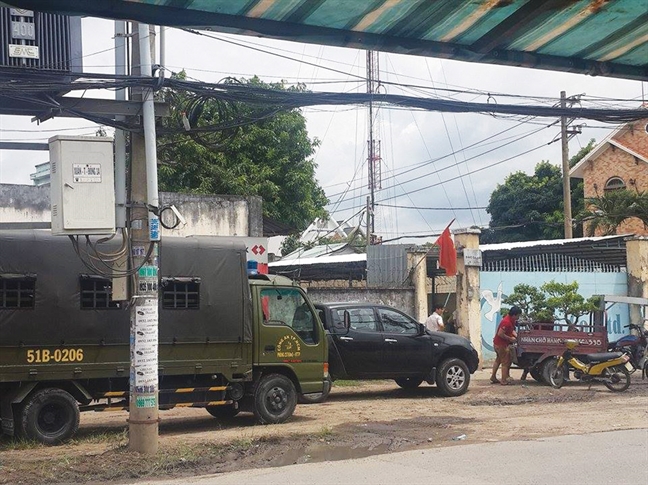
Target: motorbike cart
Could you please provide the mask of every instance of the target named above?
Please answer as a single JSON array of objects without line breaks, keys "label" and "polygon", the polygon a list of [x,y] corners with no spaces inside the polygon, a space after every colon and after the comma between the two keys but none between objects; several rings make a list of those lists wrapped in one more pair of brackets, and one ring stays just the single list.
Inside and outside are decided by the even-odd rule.
[{"label": "motorbike cart", "polygon": [[564,341],[573,339],[579,343],[574,355],[579,356],[595,353],[606,352],[608,345],[608,335],[606,325],[601,315],[595,313],[590,323],[572,324],[525,322],[518,322],[517,332],[518,336],[512,361],[520,368],[527,370],[536,381],[551,385],[550,376],[556,367],[558,357],[564,352]]}]

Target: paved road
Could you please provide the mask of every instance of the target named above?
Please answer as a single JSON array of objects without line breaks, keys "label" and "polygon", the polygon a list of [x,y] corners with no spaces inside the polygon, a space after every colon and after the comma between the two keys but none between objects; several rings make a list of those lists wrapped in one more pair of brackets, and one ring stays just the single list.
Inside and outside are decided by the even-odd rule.
[{"label": "paved road", "polygon": [[[640,429],[591,434],[554,437],[530,441],[481,443],[380,455],[367,458],[242,471],[194,478],[190,479],[191,485],[266,485],[273,482],[288,485],[306,484],[311,485],[360,485],[368,484],[410,485],[423,484],[453,485],[547,484],[554,485],[573,483],[627,485],[648,484],[648,429]],[[175,485],[189,483],[185,478],[180,480],[145,482],[150,485]]]}]

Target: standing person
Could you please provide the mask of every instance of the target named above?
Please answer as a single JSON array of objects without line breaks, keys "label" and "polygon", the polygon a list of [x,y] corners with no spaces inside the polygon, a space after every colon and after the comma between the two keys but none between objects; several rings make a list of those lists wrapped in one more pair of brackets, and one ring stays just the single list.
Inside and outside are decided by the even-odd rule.
[{"label": "standing person", "polygon": [[[502,385],[508,385],[511,380],[509,374],[512,361],[511,350],[509,346],[516,341],[516,336],[515,325],[521,313],[521,309],[517,306],[513,306],[499,324],[495,335],[493,341],[494,348],[497,355],[496,359],[494,363],[490,380],[491,383],[499,383]],[[502,369],[502,378],[501,383],[497,378],[496,374],[501,363]]]},{"label": "standing person", "polygon": [[443,305],[438,304],[433,308],[435,308],[434,312],[428,317],[425,323],[427,328],[432,331],[443,331],[445,326],[443,320],[442,316],[444,309]]}]

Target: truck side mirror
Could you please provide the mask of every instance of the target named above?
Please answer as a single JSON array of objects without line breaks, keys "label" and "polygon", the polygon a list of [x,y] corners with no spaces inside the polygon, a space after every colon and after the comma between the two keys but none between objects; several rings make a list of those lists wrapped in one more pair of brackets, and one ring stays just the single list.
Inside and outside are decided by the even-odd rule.
[{"label": "truck side mirror", "polygon": [[422,323],[418,323],[419,328],[418,331],[418,335],[425,335],[426,331],[426,325]]}]

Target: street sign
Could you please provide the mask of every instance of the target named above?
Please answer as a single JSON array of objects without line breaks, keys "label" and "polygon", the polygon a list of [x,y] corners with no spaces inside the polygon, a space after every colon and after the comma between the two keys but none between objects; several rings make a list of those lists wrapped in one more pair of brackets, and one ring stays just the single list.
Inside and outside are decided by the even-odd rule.
[{"label": "street sign", "polygon": [[482,255],[480,249],[474,249],[464,248],[463,250],[464,266],[473,266],[482,267]]}]

